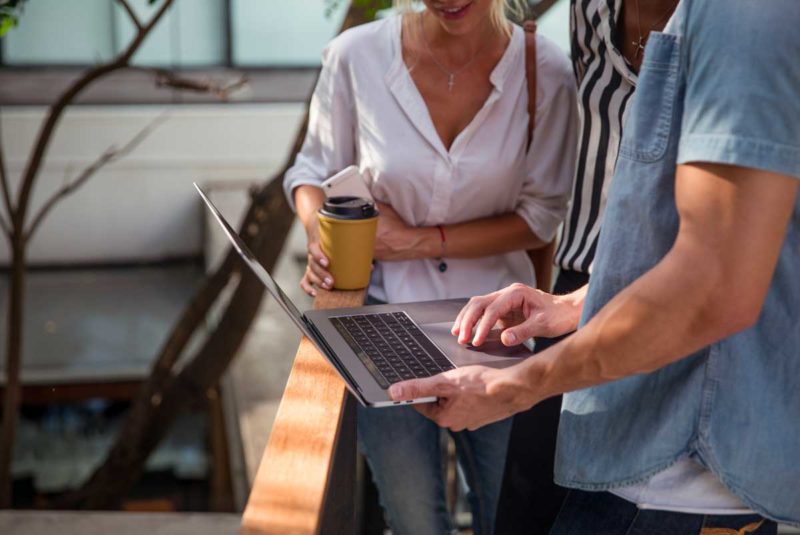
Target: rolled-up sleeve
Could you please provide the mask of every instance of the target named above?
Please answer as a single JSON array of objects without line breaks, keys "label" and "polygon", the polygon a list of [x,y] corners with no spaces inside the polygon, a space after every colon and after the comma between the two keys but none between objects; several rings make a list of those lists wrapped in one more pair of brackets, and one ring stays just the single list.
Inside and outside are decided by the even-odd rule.
[{"label": "rolled-up sleeve", "polygon": [[526,176],[515,212],[524,219],[537,237],[546,242],[553,240],[559,227],[566,215],[574,177],[577,144],[578,118],[576,89],[572,70],[566,57],[554,56],[545,59],[553,63],[545,70],[540,62],[536,112],[533,141],[526,159]]},{"label": "rolled-up sleeve", "polygon": [[707,162],[734,165],[775,172],[800,178],[800,35],[797,24],[800,19],[800,3],[795,0],[773,0],[762,2],[743,0],[705,0],[691,4],[685,35],[686,91],[678,158],[678,163]]},{"label": "rolled-up sleeve", "polygon": [[299,186],[304,185],[319,186],[324,180],[346,167],[355,163],[355,123],[353,101],[348,69],[341,45],[335,40],[323,51],[321,72],[310,103],[308,128],[304,143],[293,165],[285,174],[283,184],[285,193],[290,205],[294,209],[293,190]]}]

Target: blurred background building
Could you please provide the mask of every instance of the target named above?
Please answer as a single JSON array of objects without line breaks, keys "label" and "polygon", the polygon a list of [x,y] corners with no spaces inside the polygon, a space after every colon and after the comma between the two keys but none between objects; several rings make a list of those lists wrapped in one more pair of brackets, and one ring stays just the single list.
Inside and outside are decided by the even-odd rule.
[{"label": "blurred background building", "polygon": [[[14,467],[17,506],[35,505],[37,495],[62,492],[78,485],[101,459],[116,432],[128,398],[146,374],[162,342],[223,245],[209,237],[192,181],[206,185],[234,218],[248,204],[247,187],[270,176],[283,162],[302,116],[323,47],[339,27],[347,3],[332,9],[321,0],[287,2],[251,0],[178,0],[134,57],[134,64],[182,71],[194,78],[227,78],[246,74],[249,85],[223,104],[215,98],[156,87],[152,74],[128,70],[107,77],[91,87],[66,114],[54,136],[32,205],[40,205],[72,175],[90,165],[111,144],[122,145],[155,118],[165,114],[168,119],[125,159],[106,168],[53,211],[30,246],[28,292],[22,378],[26,391]],[[130,42],[135,28],[120,5],[109,0],[32,0],[26,3],[19,25],[0,40],[0,98],[3,136],[12,186],[21,173],[48,106],[87,67],[113,58]],[[269,430],[270,412],[279,399],[297,338],[280,316],[259,322],[244,355],[260,356],[242,375],[251,378],[243,387],[226,389],[228,432],[238,495],[233,507],[240,508]],[[211,509],[207,483],[211,461],[208,415],[202,411],[182,418],[169,438],[149,462],[152,484],[146,482],[128,506],[191,510]],[[143,21],[156,9],[143,0],[131,3]],[[294,290],[298,276],[291,262],[285,285]],[[0,264],[8,264],[9,253],[5,240],[0,247]],[[240,436],[256,441],[245,452]],[[282,332],[290,334],[282,345],[273,339]],[[6,284],[0,297],[5,312]],[[236,368],[249,367],[245,356]],[[243,393],[241,400],[227,393]]]}]

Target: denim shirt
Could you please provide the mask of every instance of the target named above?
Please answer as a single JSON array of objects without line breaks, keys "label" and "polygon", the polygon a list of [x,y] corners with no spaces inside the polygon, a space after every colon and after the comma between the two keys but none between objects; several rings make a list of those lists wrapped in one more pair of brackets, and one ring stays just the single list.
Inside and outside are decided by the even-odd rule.
[{"label": "denim shirt", "polygon": [[[615,295],[659,262],[673,245],[679,224],[674,192],[676,165],[684,163],[713,162],[771,171],[800,178],[800,34],[796,28],[800,15],[799,0],[683,0],[664,32],[650,34],[634,100],[624,131],[583,318],[584,324]],[[608,490],[644,481],[688,455],[694,457],[749,507],[774,520],[800,524],[800,199],[795,207],[761,314],[754,326],[656,371],[571,393],[564,396],[556,460],[556,481],[564,486],[589,490]]]}]

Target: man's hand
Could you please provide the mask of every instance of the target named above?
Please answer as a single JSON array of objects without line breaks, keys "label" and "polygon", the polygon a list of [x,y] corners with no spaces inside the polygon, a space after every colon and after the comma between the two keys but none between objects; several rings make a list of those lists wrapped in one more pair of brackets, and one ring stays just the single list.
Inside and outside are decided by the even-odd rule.
[{"label": "man's hand", "polygon": [[521,284],[517,283],[506,288],[483,296],[473,297],[457,316],[451,331],[461,344],[472,343],[475,347],[483,344],[492,328],[499,323],[502,330],[501,340],[504,345],[509,346],[517,345],[534,336],[553,337],[568,333],[576,329],[580,316],[586,288],[582,288],[571,294],[563,296],[555,296]]},{"label": "man's hand", "polygon": [[411,380],[395,384],[390,387],[389,392],[393,400],[399,401],[432,396],[440,398],[437,403],[421,404],[413,405],[419,412],[437,423],[454,431],[472,430],[506,418],[516,413],[531,407],[536,401],[530,388],[522,381],[517,378],[515,367],[499,370],[481,366],[468,366],[439,374],[428,378]]}]

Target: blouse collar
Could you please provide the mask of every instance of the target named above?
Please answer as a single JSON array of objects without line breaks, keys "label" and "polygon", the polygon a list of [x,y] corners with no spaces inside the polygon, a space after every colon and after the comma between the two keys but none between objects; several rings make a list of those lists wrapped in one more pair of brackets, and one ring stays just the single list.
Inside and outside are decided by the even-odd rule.
[{"label": "blouse collar", "polygon": [[[490,74],[490,82],[495,89],[502,92],[504,85],[509,77],[513,67],[519,64],[519,54],[524,52],[525,45],[524,30],[516,24],[512,24],[512,33],[509,43],[500,59]],[[385,76],[386,82],[391,86],[396,78],[407,71],[402,55],[402,15],[393,16],[391,32],[389,32],[392,43],[393,56],[390,67]]]},{"label": "blouse collar", "polygon": [[391,48],[393,56],[390,66],[384,77],[386,84],[398,103],[417,130],[442,157],[449,161],[454,154],[459,154],[465,145],[465,141],[480,124],[493,104],[499,98],[504,86],[515,66],[520,64],[519,55],[524,48],[523,30],[514,24],[512,37],[502,56],[490,75],[490,82],[493,86],[493,90],[481,109],[468,126],[457,136],[449,151],[443,144],[435,128],[426,105],[403,60],[401,35],[402,27],[402,16],[396,16],[392,22],[394,25],[389,33],[392,39]]}]

